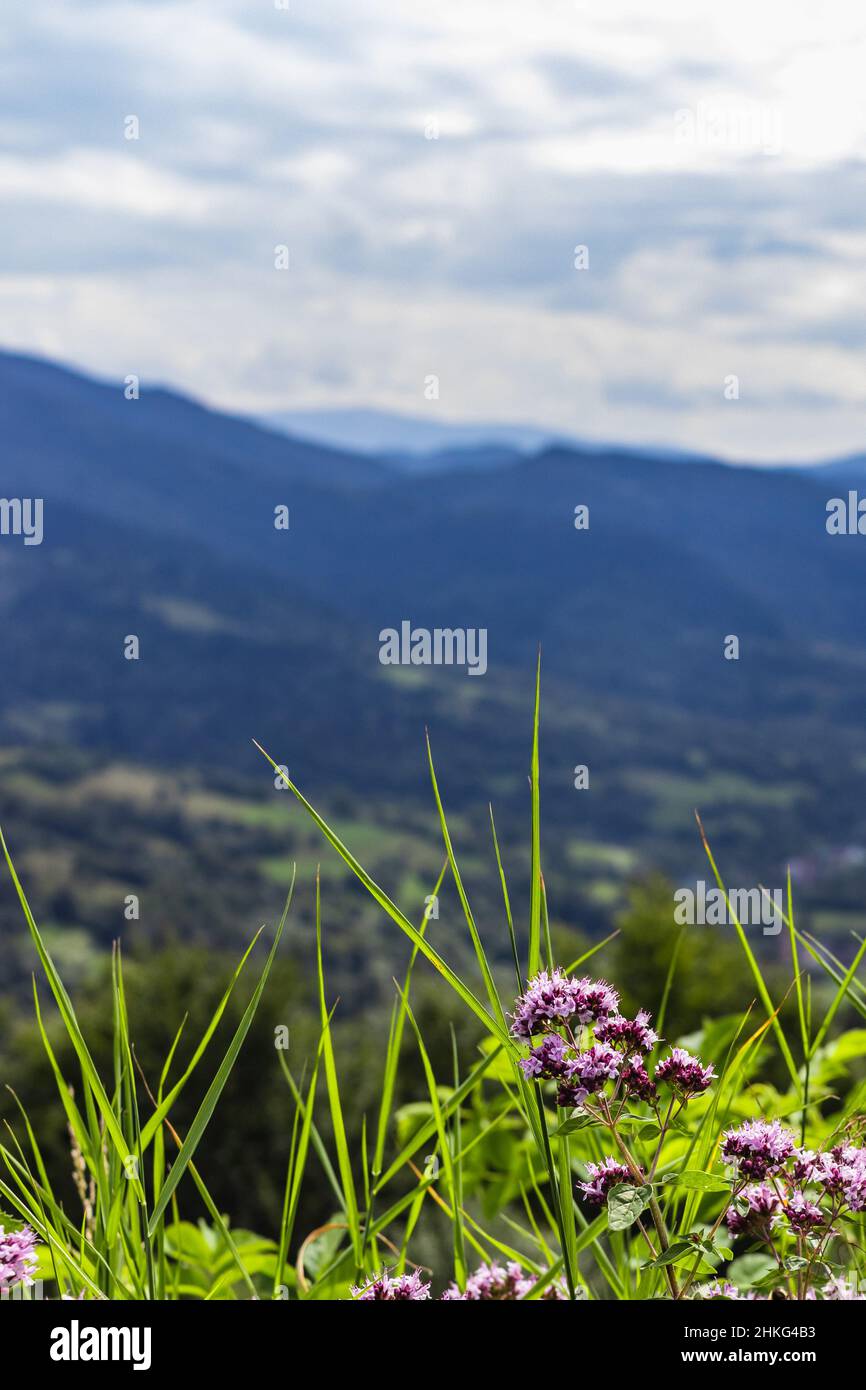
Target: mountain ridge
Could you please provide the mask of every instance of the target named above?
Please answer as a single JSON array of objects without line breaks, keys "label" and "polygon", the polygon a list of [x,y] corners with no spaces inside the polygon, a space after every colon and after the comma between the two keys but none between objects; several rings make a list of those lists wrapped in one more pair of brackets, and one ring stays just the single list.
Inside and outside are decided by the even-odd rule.
[{"label": "mountain ridge", "polygon": [[[866,690],[866,548],[825,531],[826,481],[806,471],[660,460],[614,451],[541,450],[503,467],[410,475],[378,462],[303,446],[164,393],[126,403],[120,389],[0,356],[0,425],[5,430],[4,493],[45,497],[43,544],[27,547],[16,535],[0,535],[0,611],[4,633],[4,680],[0,688],[0,749],[64,768],[77,752],[105,763],[159,769],[181,782],[191,768],[214,794],[241,788],[250,814],[268,814],[275,783],[250,742],[257,737],[319,804],[349,807],[364,826],[384,804],[393,822],[437,829],[431,816],[423,728],[430,727],[447,807],[461,829],[484,820],[492,794],[503,844],[524,842],[531,688],[539,642],[543,652],[542,777],[551,887],[560,910],[598,930],[610,925],[570,860],[575,840],[601,839],[673,874],[702,872],[692,810],[699,805],[718,851],[745,883],[813,847],[866,842],[861,782],[866,755],[862,711]],[[488,672],[476,681],[456,666],[383,667],[380,633],[407,620],[416,628],[485,628]],[[160,831],[157,860],[176,855],[216,873],[205,846],[173,820]],[[42,791],[31,821],[31,841],[53,836],[50,798]],[[0,809],[19,816],[28,799],[0,777]],[[488,847],[470,834],[466,872],[478,876]],[[590,798],[574,790],[574,767],[591,768]],[[140,638],[139,660],[124,659],[129,635]],[[274,527],[276,505],[289,508],[289,529]],[[588,507],[588,529],[574,528],[577,506]],[[738,660],[724,657],[731,635],[739,642]]]}]

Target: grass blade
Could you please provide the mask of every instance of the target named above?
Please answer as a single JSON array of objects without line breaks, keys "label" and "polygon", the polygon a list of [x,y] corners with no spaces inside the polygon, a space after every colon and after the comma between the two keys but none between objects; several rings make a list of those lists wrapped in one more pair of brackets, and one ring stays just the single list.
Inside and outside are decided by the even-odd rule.
[{"label": "grass blade", "polygon": [[148,1227],[148,1235],[152,1237],[158,1227],[170,1200],[188,1165],[206,1129],[256,1012],[273,963],[291,903],[294,884],[294,876],[285,908],[274,937],[274,941],[257,986],[220,1066],[193,1121],[179,1154],[169,1172],[155,1205]]},{"label": "grass blade", "polygon": [[508,1033],[497,1020],[493,1018],[473,993],[430,945],[408,919],[375,882],[294,784],[261,746],[253,739],[255,745],[304,807],[336,851],[371,895],[421,952],[484,1025],[500,1042],[511,1045]]},{"label": "grass blade", "polygon": [[531,801],[531,872],[528,977],[533,977],[540,968],[541,882],[540,831],[539,721],[540,717],[540,676],[541,654],[539,649],[537,666],[530,777]]}]

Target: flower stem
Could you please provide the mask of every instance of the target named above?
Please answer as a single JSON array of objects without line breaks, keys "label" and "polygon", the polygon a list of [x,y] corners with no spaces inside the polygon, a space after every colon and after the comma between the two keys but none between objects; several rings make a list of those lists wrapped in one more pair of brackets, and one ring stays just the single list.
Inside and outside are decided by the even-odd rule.
[{"label": "flower stem", "polygon": [[[639,1167],[612,1122],[611,1133],[630,1173],[638,1186],[644,1186],[645,1179]],[[669,1248],[669,1241],[663,1217],[656,1198],[652,1196],[649,1202],[649,1209],[657,1234],[661,1252],[665,1253]],[[672,1298],[679,1299],[680,1291],[676,1273],[671,1265],[664,1265],[664,1272]]]},{"label": "flower stem", "polygon": [[574,1302],[576,1297],[574,1273],[571,1267],[570,1254],[566,1240],[563,1208],[561,1203],[565,1200],[572,1200],[571,1191],[563,1195],[554,1165],[541,1088],[539,1083],[536,1079],[534,1088],[540,1126],[543,1139],[545,1161],[547,1166],[552,1195],[554,1199],[554,1207],[570,1300]]}]

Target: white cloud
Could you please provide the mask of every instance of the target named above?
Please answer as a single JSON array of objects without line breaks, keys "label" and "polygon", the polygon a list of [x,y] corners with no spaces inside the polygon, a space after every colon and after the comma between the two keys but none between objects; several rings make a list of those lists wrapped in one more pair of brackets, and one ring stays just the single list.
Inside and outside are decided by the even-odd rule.
[{"label": "white cloud", "polygon": [[218,212],[222,203],[226,212],[231,204],[225,189],[206,188],[201,180],[185,179],[170,171],[117,152],[75,149],[59,155],[37,159],[0,155],[0,187],[6,202],[22,201],[82,208],[92,212],[115,211],[146,219],[164,217],[176,222],[199,221]]},{"label": "white cloud", "polygon": [[[7,243],[0,309],[5,344],[49,352],[116,377],[137,370],[232,407],[273,410],[324,402],[420,409],[423,375],[442,373],[442,415],[529,420],[603,438],[672,443],[781,460],[862,447],[861,327],[853,309],[864,292],[862,217],[866,20],[848,1],[730,0],[723,6],[687,0],[547,0],[439,0],[435,7],[384,0],[292,0],[289,12],[244,0],[70,0],[63,6],[14,8],[6,19],[0,61],[0,184]],[[741,378],[740,400],[725,403],[718,383],[730,372]],[[273,270],[273,247],[290,244],[293,270]],[[590,270],[571,268],[577,243],[590,246]],[[141,140],[123,141],[123,119],[139,116]]]}]

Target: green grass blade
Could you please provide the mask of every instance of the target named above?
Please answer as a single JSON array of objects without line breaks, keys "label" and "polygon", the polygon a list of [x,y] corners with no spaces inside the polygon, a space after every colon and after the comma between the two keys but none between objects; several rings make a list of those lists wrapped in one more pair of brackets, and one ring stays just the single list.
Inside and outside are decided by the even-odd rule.
[{"label": "green grass blade", "polygon": [[518,995],[522,994],[524,989],[510,900],[495,824],[492,803],[489,807],[489,815],[496,859],[502,892],[515,971]]},{"label": "green grass blade", "polygon": [[613,940],[620,935],[620,929],[616,929],[603,939],[585,951],[565,968],[565,973],[568,975],[572,974],[576,969],[600,951]]},{"label": "green grass blade", "polygon": [[[417,1151],[436,1130],[435,1120],[431,1119],[419,1127],[397,1155],[385,1173],[374,1186],[374,1194],[378,1194],[409,1161]],[[471,1094],[502,1049],[498,1046],[491,1050],[472,1070],[466,1078],[447,1100],[442,1107],[443,1118],[447,1119],[460,1104]]]},{"label": "green grass blade", "polygon": [[363,1256],[358,1203],[340,1095],[337,1071],[330,1028],[330,1017],[326,1004],[322,946],[320,877],[317,871],[316,880],[316,934],[318,987],[321,1022],[323,1031],[323,1054],[325,1075],[342,1189],[345,1203],[345,1210],[357,1268],[362,1268]]},{"label": "green grass blade", "polygon": [[274,941],[255,991],[234,1035],[217,1073],[198,1110],[179,1154],[169,1172],[155,1205],[148,1227],[148,1235],[152,1237],[157,1229],[170,1200],[188,1165],[207,1127],[255,1015],[276,954],[291,903],[294,884],[294,876],[285,908],[274,937]]},{"label": "green grass blade", "polygon": [[656,1030],[661,1038],[667,1013],[667,1009],[678,962],[680,951],[685,937],[686,927],[683,926],[677,936],[672,952],[657,1016]]},{"label": "green grass blade", "polygon": [[[338,1177],[335,1172],[321,1136],[311,1116],[310,1138],[324,1174],[341,1212],[345,1215],[345,1201]],[[281,1069],[297,1105],[301,1111],[302,1116],[306,1117],[307,1111],[304,1100],[281,1051],[277,1055]]]},{"label": "green grass blade", "polygon": [[438,786],[432,755],[429,733],[426,740],[429,770],[446,852],[472,941],[475,953],[493,1012],[503,1030],[508,1030],[504,1012],[477,928],[457,863]]},{"label": "green grass blade", "polygon": [[[263,929],[259,928],[239,963],[184,1073],[165,1098],[160,1094],[158,1108],[146,1123],[142,1131],[142,1148],[146,1151],[154,1135],[161,1127],[162,1123],[198,1065],[223,1015],[238,979]],[[164,1082],[180,1037],[179,1030],[169,1055],[163,1077]]]},{"label": "green grass blade", "polygon": [[761,999],[768,1016],[772,1021],[773,1031],[795,1087],[802,1091],[801,1078],[762,974],[758,963],[750,946],[743,928],[731,906],[726,889],[718,870],[699,816],[695,813],[703,844],[717,884],[724,897],[730,917],[734,924],[739,940],[747,959]]},{"label": "green grass blade", "polygon": [[853,979],[866,951],[866,939],[863,940],[850,966],[844,975],[839,981],[837,990],[812,1042],[809,1058],[813,1058],[822,1044],[844,998],[850,994],[850,986]]},{"label": "green grass blade", "polygon": [[[88,1086],[101,1113],[107,1131],[122,1162],[128,1157],[128,1146],[80,1029],[73,1007],[35,922],[29,904],[11,858],[3,833],[0,828],[0,844],[20,903],[25,915],[32,938],[65,1026],[82,1068],[86,1095]],[[133,1185],[139,1198],[143,1197],[139,1183],[134,1178]]]},{"label": "green grass blade", "polygon": [[809,1033],[807,1022],[801,973],[799,965],[797,938],[794,922],[791,875],[790,866],[787,871],[787,922],[789,933],[794,977],[802,1046],[804,1059],[809,1057]]},{"label": "green grass blade", "polygon": [[450,985],[455,992],[495,1037],[502,1043],[511,1043],[507,1032],[490,1014],[472,992],[429,944],[408,919],[375,882],[282,770],[254,739],[254,744],[284,781],[318,826],[329,842],[371,895]]},{"label": "green grass blade", "polygon": [[539,722],[540,716],[540,676],[541,654],[539,649],[537,666],[530,777],[531,801],[531,872],[528,977],[532,978],[540,970],[541,881],[540,830]]},{"label": "green grass blade", "polygon": [[[419,950],[418,946],[413,945],[405,979],[400,995],[393,1008],[384,1071],[382,1092],[378,1116],[377,1133],[372,1168],[372,1177],[375,1182],[381,1174],[388,1125],[390,1121],[406,1015],[406,1007],[409,997],[412,974]],[[438,897],[448,864],[447,859],[441,871],[432,896]],[[426,909],[419,930],[419,935],[425,936],[428,920]]]},{"label": "green grass blade", "polygon": [[550,930],[550,926],[546,888],[543,874],[540,875],[541,889],[542,923],[548,972],[552,972],[555,966]]},{"label": "green grass blade", "polygon": [[451,1196],[453,1210],[452,1225],[455,1277],[461,1289],[465,1286],[466,1268],[463,1253],[464,1234],[452,1152],[432,1067],[420,1032],[411,1009],[407,1002],[406,1009],[407,1016],[416,1038],[427,1083],[440,1152],[442,1156],[447,1186]]},{"label": "green grass blade", "polygon": [[[121,953],[118,945],[113,954],[114,988],[122,1054],[121,1059],[126,1083],[132,1135],[131,1151],[137,1156],[137,1171],[142,1188],[141,1207],[144,1220],[147,1225],[147,1196],[135,1073],[130,1042],[128,1016],[123,979]],[[155,1275],[151,1240],[147,1238],[143,1241],[149,1296],[152,1301],[155,1297]],[[133,1212],[130,1217],[138,1228],[138,1212]]]},{"label": "green grass blade", "polygon": [[296,1117],[301,1116],[300,1135],[287,1178],[286,1201],[280,1235],[279,1253],[275,1273],[274,1294],[276,1298],[282,1279],[296,1218],[303,1178],[305,1173],[311,1133],[319,1066],[324,1034],[314,1064],[305,1105],[296,1107]]}]

